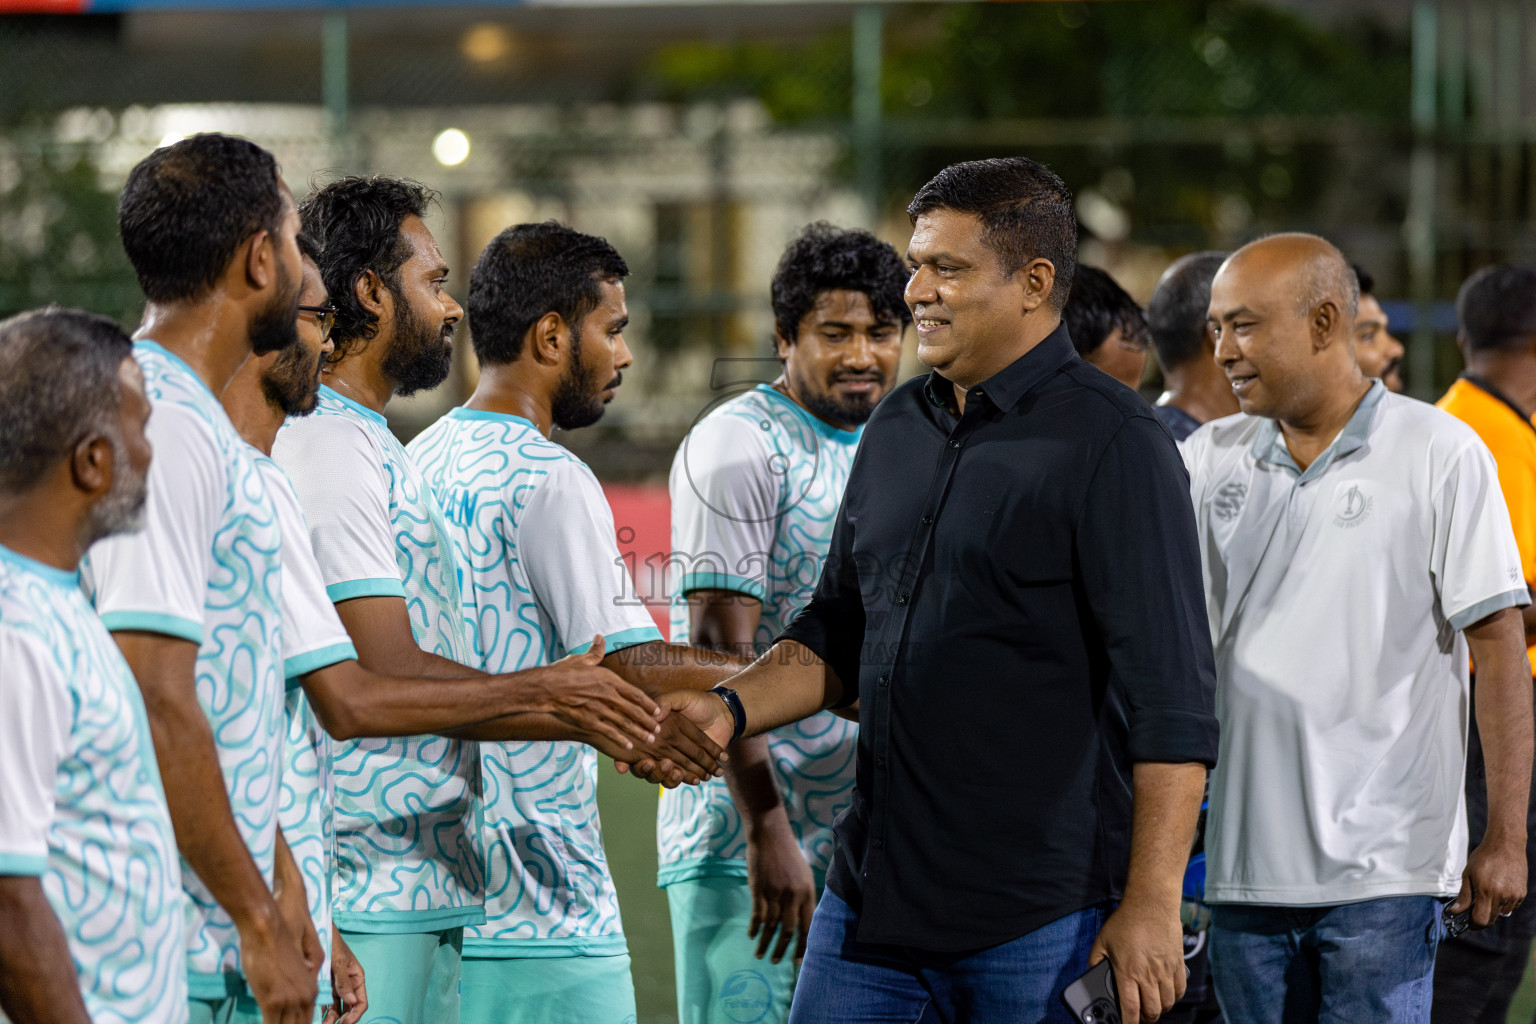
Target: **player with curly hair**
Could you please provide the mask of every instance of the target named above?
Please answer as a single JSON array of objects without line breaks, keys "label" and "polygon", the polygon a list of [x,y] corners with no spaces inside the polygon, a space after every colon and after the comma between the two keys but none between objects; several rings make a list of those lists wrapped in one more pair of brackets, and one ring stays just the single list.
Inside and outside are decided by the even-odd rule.
[{"label": "player with curly hair", "polygon": [[[790,242],[770,287],[781,376],[721,404],[691,429],[677,453],[670,476],[673,552],[686,566],[676,585],[671,640],[752,657],[766,649],[811,596],[830,540],[831,529],[864,424],[895,383],[903,336],[911,317],[902,295],[909,273],[894,248],[868,233],[815,223]],[[671,908],[680,1020],[710,1022],[748,1019],[777,1024],[787,1019],[795,972],[831,855],[833,822],[853,796],[857,725],[825,713],[732,747],[725,779],[664,792],[658,821],[659,883],[667,892]]]}]

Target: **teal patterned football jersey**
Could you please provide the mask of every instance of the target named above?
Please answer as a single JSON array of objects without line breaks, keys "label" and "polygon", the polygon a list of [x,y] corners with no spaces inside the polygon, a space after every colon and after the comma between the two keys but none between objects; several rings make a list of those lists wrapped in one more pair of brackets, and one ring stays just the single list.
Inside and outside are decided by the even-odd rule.
[{"label": "teal patterned football jersey", "polygon": [[38,874],[66,937],[88,1013],[97,1024],[184,1022],[187,1016],[186,955],[181,875],[175,841],[139,689],[125,660],[81,593],[79,577],[0,548],[0,778],[0,874]]},{"label": "teal patterned football jersey", "polygon": [[[520,417],[457,407],[407,446],[443,506],[464,574],[463,597],[479,667],[494,674],[536,667],[588,649],[595,634],[603,634],[607,652],[663,638],[635,593],[617,549],[612,514],[597,480],[585,464]],[[620,953],[626,950],[617,900],[604,849],[596,799],[598,755],[590,746],[572,742],[481,743],[486,792],[481,844],[487,868],[486,922],[465,932],[464,954],[482,957],[522,957]]]},{"label": "teal patterned football jersey", "polygon": [[[704,589],[735,591],[758,599],[762,605],[756,641],[759,652],[767,648],[810,598],[820,574],[860,433],[832,428],[768,385],[763,385],[721,404],[693,427],[679,448],[670,473],[673,561],[682,569],[672,578],[671,642],[689,644],[688,592]],[[855,777],[857,725],[824,712],[768,734],[770,756],[790,823],[818,880],[823,877],[831,858],[833,821],[851,801]],[[662,792],[657,828],[660,885],[708,876],[746,876],[746,835],[725,781],[718,779]]]},{"label": "teal patterned football jersey", "polygon": [[[134,348],[153,409],[146,431],[154,447],[144,530],[103,540],[91,549],[83,572],[97,610],[108,629],[154,632],[199,643],[195,692],[212,729],[235,821],[260,871],[270,884],[273,870],[284,722],[281,656],[281,531],[254,452],[238,434],[217,398],[186,363],[154,342],[139,341]],[[182,880],[189,897],[189,986],[193,997],[218,998],[244,991],[238,934],[234,922],[185,863]]]},{"label": "teal patterned football jersey", "polygon": [[[272,455],[294,484],[330,601],[337,603],[359,597],[394,596],[405,600],[415,642],[425,650],[462,664],[475,664],[459,595],[459,570],[445,521],[424,479],[381,415],[323,386],[315,413],[289,421],[278,434]],[[484,920],[482,866],[475,844],[481,786],[478,744],[433,735],[336,742],[332,758],[336,830],[336,874],[333,880],[334,921],[345,929],[368,932],[423,932],[474,924]]]},{"label": "teal patterned football jersey", "polygon": [[282,611],[283,669],[287,687],[285,706],[286,725],[278,821],[304,880],[311,916],[325,957],[319,975],[322,998],[330,994],[331,906],[331,878],[334,873],[333,783],[331,777],[331,738],[322,728],[301,685],[304,675],[356,657],[356,652],[323,585],[320,570],[314,558],[299,501],[288,478],[274,461],[259,452],[256,457],[275,507],[283,535],[283,602]]}]

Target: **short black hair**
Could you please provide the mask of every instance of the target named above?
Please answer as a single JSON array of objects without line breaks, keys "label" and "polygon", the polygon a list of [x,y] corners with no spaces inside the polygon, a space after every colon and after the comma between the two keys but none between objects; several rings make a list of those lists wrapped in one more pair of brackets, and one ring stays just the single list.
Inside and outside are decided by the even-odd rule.
[{"label": "short black hair", "polygon": [[1457,293],[1456,308],[1460,332],[1470,351],[1516,350],[1529,346],[1536,335],[1536,269],[1520,266],[1501,264],[1482,268],[1469,277]]},{"label": "short black hair", "polygon": [[626,262],[606,239],[579,232],[555,220],[510,226],[498,234],[482,252],[471,272],[467,306],[473,348],[482,364],[508,364],[520,358],[526,333],[546,314],[556,312],[568,326],[573,336],[579,336],[583,319],[601,302],[600,282],[621,280],[630,273]]},{"label": "short black hair", "polygon": [[822,220],[806,226],[783,252],[771,282],[771,300],[777,331],[787,342],[794,343],[802,320],[813,308],[821,292],[845,289],[866,295],[875,316],[904,326],[912,320],[903,295],[910,272],[894,247],[862,229],[840,229]]},{"label": "short black hair", "polygon": [[156,150],[133,167],[120,195],[117,212],[120,238],[146,298],[156,303],[198,299],[212,288],[242,243],[261,230],[276,231],[282,217],[284,188],[275,157],[249,140],[221,134],[197,134]]},{"label": "short black hair", "polygon": [[409,216],[424,217],[439,194],[414,180],[375,175],[342,177],[312,191],[299,207],[304,231],[320,249],[317,263],[332,304],[337,312],[332,334],[336,346],[329,361],[339,362],[352,341],[374,337],[377,331],[377,315],[366,310],[357,299],[355,284],[369,269],[376,273],[393,295],[399,297],[399,269],[412,255],[410,245],[400,229]]},{"label": "short black hair", "polygon": [[1359,296],[1366,296],[1374,294],[1375,278],[1363,266],[1357,263],[1351,263],[1351,267],[1357,279]]},{"label": "short black hair", "polygon": [[1050,301],[1058,312],[1064,307],[1072,286],[1077,254],[1077,227],[1072,194],[1060,178],[1043,165],[1026,157],[982,159],[948,166],[920,189],[906,210],[911,220],[940,207],[977,215],[984,225],[984,241],[998,255],[1004,273],[1013,274],[1038,257],[1048,259],[1056,270]]},{"label": "short black hair", "polygon": [[1138,340],[1145,345],[1148,333],[1146,317],[1139,305],[1106,271],[1089,265],[1078,265],[1068,300],[1062,314],[1073,344],[1079,354],[1084,356],[1100,347],[1118,327],[1126,340]]},{"label": "short black hair", "polygon": [[114,434],[113,418],[120,406],[119,370],[124,359],[132,355],[132,344],[126,333],[111,319],[81,310],[51,306],[18,314],[0,322],[0,490],[7,494],[22,493],[34,486],[92,431]]},{"label": "short black hair", "polygon": [[1204,356],[1208,327],[1211,285],[1220,266],[1230,254],[1219,251],[1202,251],[1181,257],[1168,267],[1154,290],[1147,307],[1147,319],[1152,344],[1161,365],[1166,368],[1186,365]]}]

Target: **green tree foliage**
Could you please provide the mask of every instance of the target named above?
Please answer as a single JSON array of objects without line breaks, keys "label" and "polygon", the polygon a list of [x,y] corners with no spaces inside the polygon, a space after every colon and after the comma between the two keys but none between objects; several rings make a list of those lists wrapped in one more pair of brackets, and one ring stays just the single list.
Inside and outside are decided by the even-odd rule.
[{"label": "green tree foliage", "polygon": [[10,145],[0,142],[0,317],[50,303],[81,307],[111,315],[128,325],[136,321],[142,301],[132,270],[121,248],[116,234],[115,193],[101,189],[97,168],[83,148],[32,144],[13,138]]},{"label": "green tree foliage", "polygon": [[[1081,195],[1133,225],[1137,239],[1179,249],[1229,243],[1264,227],[1396,221],[1403,215],[1402,187],[1388,137],[1407,120],[1411,70],[1409,39],[1370,20],[1325,27],[1256,0],[1105,0],[1101,2],[974,3],[887,7],[881,88],[884,119],[880,157],[888,203],[897,210],[920,182],[950,161],[1022,151],[1004,139],[1031,139],[1026,152],[1054,168]],[[663,50],[650,65],[638,91],[674,101],[757,96],[780,124],[847,125],[851,106],[851,32],[846,28],[802,45],[692,43]],[[1375,137],[1339,146],[1357,126],[1374,125]],[[1076,128],[1024,128],[1009,135],[1008,126],[1068,124]],[[840,169],[852,179],[851,160]]]},{"label": "green tree foliage", "polygon": [[[1405,117],[1410,73],[1407,43],[1365,22],[1329,32],[1289,12],[1257,3],[1226,0],[1116,0],[1090,3],[959,4],[892,8],[888,19],[882,92],[886,114],[979,118],[1094,117],[1116,115],[1168,117],[1369,114],[1390,118]],[[849,32],[844,28],[806,45],[690,43],[662,50],[649,68],[641,91],[677,100],[749,95],[759,97],[780,122],[846,118],[850,102]]]}]

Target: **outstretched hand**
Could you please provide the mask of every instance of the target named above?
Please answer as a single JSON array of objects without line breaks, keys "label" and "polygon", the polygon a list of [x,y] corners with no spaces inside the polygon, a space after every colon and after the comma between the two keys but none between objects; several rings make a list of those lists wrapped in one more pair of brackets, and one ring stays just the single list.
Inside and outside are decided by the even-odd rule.
[{"label": "outstretched hand", "polygon": [[570,655],[546,667],[525,672],[531,710],[550,713],[578,729],[599,739],[611,748],[627,751],[656,740],[662,711],[648,695],[601,665],[605,651],[605,639],[597,634],[587,652]]}]

